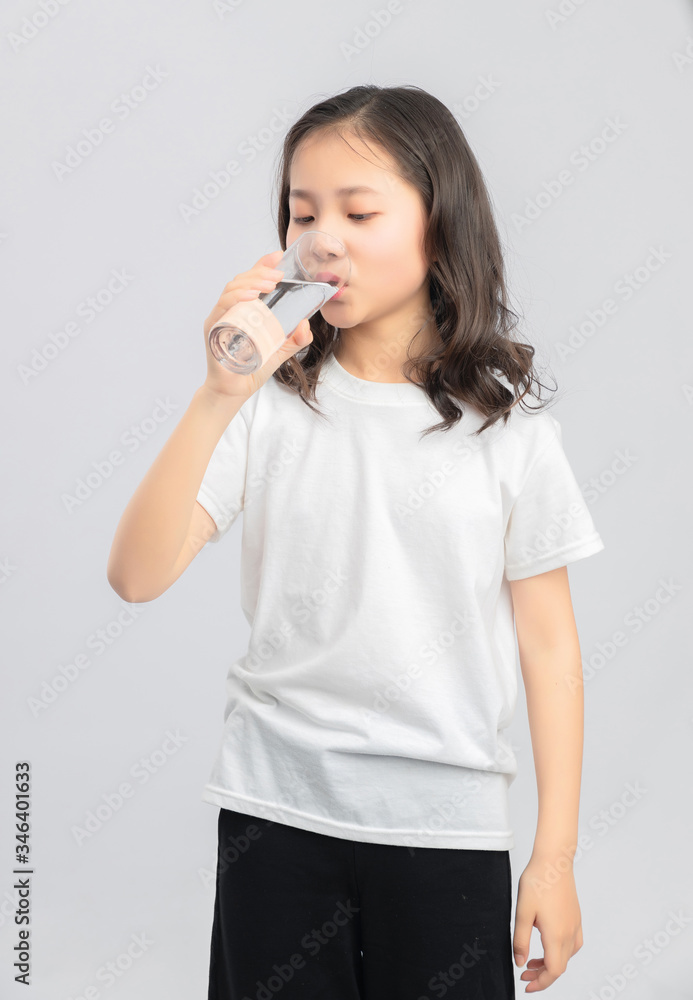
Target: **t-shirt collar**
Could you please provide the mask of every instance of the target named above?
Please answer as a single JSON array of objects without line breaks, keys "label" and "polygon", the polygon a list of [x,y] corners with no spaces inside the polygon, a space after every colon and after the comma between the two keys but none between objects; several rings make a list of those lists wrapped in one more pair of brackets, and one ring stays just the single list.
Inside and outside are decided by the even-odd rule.
[{"label": "t-shirt collar", "polygon": [[320,380],[340,394],[364,403],[380,403],[388,405],[430,405],[430,401],[424,390],[409,382],[396,383],[380,382],[361,379],[344,369],[332,353],[323,363],[320,374]]}]

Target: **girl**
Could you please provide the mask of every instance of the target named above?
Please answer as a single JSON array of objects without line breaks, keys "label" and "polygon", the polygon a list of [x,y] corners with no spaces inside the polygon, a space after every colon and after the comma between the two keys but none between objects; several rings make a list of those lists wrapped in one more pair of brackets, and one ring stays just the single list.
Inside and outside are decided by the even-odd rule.
[{"label": "girl", "polygon": [[[572,865],[577,833],[583,710],[580,651],[568,585],[567,564],[604,549],[562,447],[560,423],[543,408],[526,406],[537,382],[532,347],[510,338],[518,317],[508,308],[500,243],[481,171],[455,118],[439,100],[417,87],[357,86],[310,108],[287,133],[280,166],[278,232],[283,249],[309,228],[326,231],[344,243],[352,264],[350,281],[340,296],[299,326],[259,371],[247,376],[230,373],[212,357],[206,337],[228,307],[275,287],[278,250],[229,282],[204,326],[208,376],[128,506],[116,532],[108,570],[110,584],[127,601],[150,601],[170,587],[207,541],[219,542],[243,509],[241,601],[251,628],[248,650],[229,669],[223,736],[203,799],[219,808],[217,875],[210,961],[209,1000],[282,997],[304,1000],[422,1000],[429,997],[502,1000],[515,997],[513,961],[526,962],[532,926],[541,932],[544,956],[531,960],[521,977],[531,993],[551,985],[583,943]],[[516,707],[516,628],[540,797],[534,852],[519,881],[512,943],[510,850],[515,846],[506,801],[518,764],[505,734]]]}]

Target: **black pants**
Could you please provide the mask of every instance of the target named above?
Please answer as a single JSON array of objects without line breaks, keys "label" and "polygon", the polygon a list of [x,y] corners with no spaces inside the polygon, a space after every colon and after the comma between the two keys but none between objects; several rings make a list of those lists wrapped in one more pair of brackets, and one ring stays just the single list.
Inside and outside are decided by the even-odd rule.
[{"label": "black pants", "polygon": [[208,1000],[448,1000],[515,1000],[510,922],[512,891],[509,851],[423,848],[364,843],[332,837],[220,808],[216,888],[211,947]]}]

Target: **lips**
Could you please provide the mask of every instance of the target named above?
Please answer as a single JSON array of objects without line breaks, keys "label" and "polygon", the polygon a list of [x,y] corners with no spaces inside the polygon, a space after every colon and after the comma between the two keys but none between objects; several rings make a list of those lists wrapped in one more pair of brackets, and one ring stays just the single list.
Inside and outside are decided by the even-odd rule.
[{"label": "lips", "polygon": [[336,275],[334,273],[325,271],[326,272],[318,272],[315,276],[315,280],[324,282],[329,283],[335,285],[339,285],[341,279]]}]

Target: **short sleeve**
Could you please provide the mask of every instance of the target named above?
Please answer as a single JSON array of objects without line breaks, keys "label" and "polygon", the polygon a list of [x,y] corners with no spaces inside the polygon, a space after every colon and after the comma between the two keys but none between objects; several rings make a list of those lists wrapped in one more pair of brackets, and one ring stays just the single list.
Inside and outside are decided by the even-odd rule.
[{"label": "short sleeve", "polygon": [[211,457],[196,498],[214,520],[217,530],[207,541],[217,543],[234,523],[244,506],[245,486],[248,456],[249,429],[242,409],[235,414],[222,435]]},{"label": "short sleeve", "polygon": [[512,506],[505,534],[505,575],[509,581],[518,580],[555,569],[603,550],[604,544],[596,528],[562,445],[562,431],[559,422],[549,414],[551,429],[549,439],[532,462],[521,488]]}]

